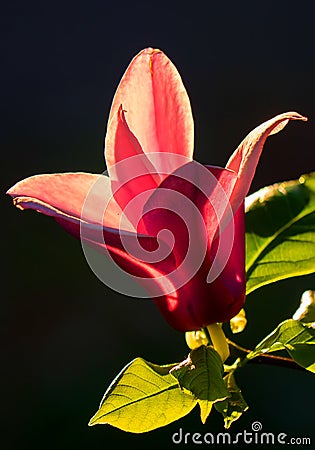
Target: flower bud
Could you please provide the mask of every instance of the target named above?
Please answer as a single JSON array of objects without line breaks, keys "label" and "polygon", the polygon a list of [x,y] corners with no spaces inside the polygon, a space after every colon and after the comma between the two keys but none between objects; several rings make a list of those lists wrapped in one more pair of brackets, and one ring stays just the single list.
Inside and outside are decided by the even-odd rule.
[{"label": "flower bud", "polygon": [[203,345],[207,345],[208,344],[208,340],[205,333],[201,330],[196,331],[186,332],[185,335],[186,342],[189,348],[192,350],[196,349]]},{"label": "flower bud", "polygon": [[301,321],[305,323],[315,322],[315,292],[311,290],[309,290],[304,292],[301,298],[300,306],[299,307],[296,311],[293,316],[293,319]]},{"label": "flower bud", "polygon": [[242,308],[239,313],[230,320],[230,327],[233,334],[239,333],[243,331],[246,326],[247,322],[247,321],[244,308],[243,310]]}]

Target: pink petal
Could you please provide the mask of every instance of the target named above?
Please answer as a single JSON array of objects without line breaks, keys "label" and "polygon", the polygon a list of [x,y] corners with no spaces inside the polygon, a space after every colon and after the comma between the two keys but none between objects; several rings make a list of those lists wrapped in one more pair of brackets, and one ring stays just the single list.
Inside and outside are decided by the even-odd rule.
[{"label": "pink petal", "polygon": [[[193,161],[179,168],[165,179],[149,198],[144,208],[144,214],[143,218],[148,234],[156,236],[161,229],[167,229],[170,225],[182,240],[184,231],[183,227],[190,228],[190,231],[197,234],[198,210],[206,227],[208,241],[213,239],[218,230],[219,223],[222,227],[223,218],[229,205],[230,196],[233,191],[237,178],[233,171],[211,166],[205,166]],[[189,221],[180,225],[186,219]],[[194,230],[195,224],[197,228]]]},{"label": "pink petal", "polygon": [[[121,210],[113,198],[111,192],[110,182],[108,178],[102,175],[83,173],[65,173],[61,174],[48,174],[32,176],[19,182],[6,192],[13,197],[14,204],[21,209],[34,209],[46,215],[57,217],[76,219],[99,224],[114,228],[119,228],[119,223],[121,215]],[[104,216],[104,210],[106,206],[106,213]]]},{"label": "pink petal", "polygon": [[[210,259],[207,255],[211,249],[213,240],[219,235],[233,218],[232,212],[229,206],[229,199],[237,178],[234,172],[216,167],[205,167],[193,161],[178,169],[166,178],[150,197],[144,208],[143,221],[147,234],[158,237],[170,248],[173,248],[173,252],[176,262],[175,270],[168,274],[168,278],[177,289],[187,283],[195,275],[205,259]],[[200,284],[207,284],[207,280],[201,279]],[[175,301],[172,296],[172,303],[174,307]],[[209,271],[212,264],[208,264]]]},{"label": "pink petal", "polygon": [[[115,263],[141,286],[146,290],[148,297],[157,297],[164,296],[175,289],[171,282],[165,274],[173,270],[175,263],[173,255],[165,245],[153,237],[109,229],[104,227],[103,229],[86,226],[81,225],[80,236],[81,242],[93,248],[99,253],[103,253],[105,256],[103,261],[97,262],[97,266],[92,268],[94,272],[98,275],[106,270],[110,259],[114,260]],[[68,222],[67,224],[61,224],[67,231],[78,237],[78,227],[76,231],[72,224]],[[158,258],[157,262],[152,264],[150,260],[156,252],[165,253],[166,257]],[[107,285],[112,286],[112,280],[106,272],[103,279]],[[126,289],[126,280],[123,279],[121,284],[116,285],[116,289],[119,293],[121,288]],[[115,267],[115,280],[119,280],[120,275]],[[128,289],[125,293],[132,296],[131,292]]]},{"label": "pink petal", "polygon": [[[112,274],[112,260],[118,267],[114,268],[115,272],[116,291],[120,292],[121,288],[126,289],[126,284],[127,280],[123,278],[120,285],[120,273],[116,270],[121,269],[147,292],[148,297],[158,297],[168,295],[169,292],[175,290],[173,285],[166,275],[175,268],[175,263],[173,255],[166,244],[158,241],[155,237],[142,235],[123,230],[119,230],[81,222],[62,217],[55,217],[56,221],[69,233],[81,240],[86,258],[95,274],[107,285],[111,287],[112,283],[111,275],[107,273],[109,266]],[[86,246],[91,247],[99,253],[104,255],[104,259],[97,258],[95,263],[94,255],[90,258],[91,254],[87,250]],[[132,296],[131,291],[127,289],[126,294]],[[152,263],[152,257],[157,259],[157,262]]]},{"label": "pink petal", "polygon": [[[134,230],[125,220],[120,224],[121,210],[111,196],[110,182],[108,178],[102,175],[83,173],[64,173],[33,176],[18,183],[10,189],[7,193],[12,196],[16,206],[22,209],[33,209],[46,215],[51,216],[68,232],[85,243],[93,247],[99,252],[112,256],[114,260],[132,276],[143,277],[140,284],[154,295],[163,295],[164,289],[170,289],[168,280],[164,278],[163,283],[156,282],[155,279],[163,275],[163,270],[169,271],[174,265],[174,259],[168,248],[154,237],[139,235],[128,230]],[[167,256],[158,259],[157,264],[151,264],[150,258],[157,249]],[[126,225],[125,229],[121,229],[121,224]]]},{"label": "pink petal", "polygon": [[[189,99],[181,78],[175,67],[165,54],[159,50],[148,48],[139,53],[132,61],[126,71],[117,89],[112,105],[108,125],[108,137],[105,141],[105,156],[108,169],[116,162],[117,153],[113,151],[112,138],[116,133],[117,121],[113,120],[121,105],[126,112],[126,117],[131,131],[137,138],[144,152],[168,152],[183,155],[192,160],[193,148],[193,119]],[[124,157],[124,149],[119,149],[119,161]]]},{"label": "pink petal", "polygon": [[[154,300],[164,317],[171,326],[180,331],[197,330],[212,323],[219,322],[226,322],[236,315],[243,306],[245,298],[245,287],[246,283],[245,270],[245,241],[244,208],[242,204],[239,209],[235,214],[233,219],[220,236],[213,241],[210,249],[201,267],[193,278],[179,289],[174,296],[170,295],[165,295]],[[215,256],[218,249],[219,239],[225,242],[229,241],[230,226],[233,224],[235,238],[232,243],[232,248],[230,248],[228,260],[219,276],[213,282],[209,283],[207,281],[208,272],[215,260]],[[218,256],[220,259],[220,250]]]},{"label": "pink petal", "polygon": [[[138,195],[148,190],[152,190],[156,188],[160,182],[160,176],[156,173],[157,171],[146,155],[142,150],[140,145],[137,139],[130,130],[125,119],[124,111],[120,107],[117,113],[112,119],[111,126],[108,131],[106,145],[107,151],[111,153],[116,164],[109,168],[112,189],[116,201],[124,212],[125,211],[130,220],[136,228],[138,216],[141,212],[147,197]],[[137,207],[133,201],[132,209],[126,210],[128,203],[137,197]]]},{"label": "pink petal", "polygon": [[[145,166],[146,171],[152,173],[153,166],[145,155],[137,138],[131,131],[127,123],[125,115],[126,111],[124,111],[121,104],[116,113],[112,115],[110,124],[106,136],[106,151],[110,159],[114,161],[108,169],[110,176],[112,166],[126,159],[137,155],[141,155],[142,164]],[[160,178],[156,177],[156,185]]]},{"label": "pink petal", "polygon": [[307,118],[295,112],[288,112],[279,115],[262,124],[249,133],[232,155],[227,163],[226,168],[230,169],[237,173],[238,179],[236,186],[231,199],[233,209],[236,210],[244,199],[250,188],[263,147],[267,137],[278,132],[283,129],[289,120],[302,120],[306,122]]}]

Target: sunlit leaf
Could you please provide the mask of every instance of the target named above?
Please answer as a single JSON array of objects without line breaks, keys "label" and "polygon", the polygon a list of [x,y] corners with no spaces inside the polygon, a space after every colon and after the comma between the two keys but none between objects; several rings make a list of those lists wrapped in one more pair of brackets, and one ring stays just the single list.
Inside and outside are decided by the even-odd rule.
[{"label": "sunlit leaf", "polygon": [[99,409],[90,421],[89,425],[102,424],[109,424],[125,431],[136,433],[146,432],[166,425],[188,414],[195,406],[197,402],[193,395],[188,392],[185,392],[179,387],[177,379],[168,372],[175,365],[160,366],[147,362],[141,358],[136,358],[124,368],[112,383],[106,392],[104,396]]},{"label": "sunlit leaf", "polygon": [[204,423],[211,411],[213,403],[224,399],[230,394],[223,379],[223,367],[221,358],[217,352],[211,347],[202,345],[201,347],[191,351],[187,359],[178,365],[171,369],[171,373],[177,378],[180,385],[184,390],[192,393],[198,401],[200,408],[201,421]]},{"label": "sunlit leaf", "polygon": [[298,180],[286,182],[267,187],[250,196],[246,200],[246,259],[247,281],[247,294],[262,286],[283,279],[295,276],[308,274],[315,271],[315,172],[303,176]]},{"label": "sunlit leaf", "polygon": [[230,396],[224,400],[220,402],[215,403],[216,410],[222,414],[224,419],[225,424],[225,428],[229,428],[233,422],[240,418],[240,416],[249,408],[243,397],[240,388],[237,386],[233,372],[231,372],[224,377],[227,388],[229,392]]},{"label": "sunlit leaf", "polygon": [[252,359],[262,353],[268,353],[285,349],[295,361],[297,363],[306,369],[312,372],[315,372],[315,323],[309,324],[305,324],[299,321],[290,319],[283,322],[269,335],[261,342],[257,345],[255,349],[247,355],[247,359]]}]

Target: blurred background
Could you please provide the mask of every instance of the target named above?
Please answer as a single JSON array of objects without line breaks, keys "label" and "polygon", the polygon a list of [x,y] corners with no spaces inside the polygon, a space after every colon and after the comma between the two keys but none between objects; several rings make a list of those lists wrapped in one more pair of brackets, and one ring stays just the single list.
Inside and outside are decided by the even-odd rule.
[{"label": "blurred background", "polygon": [[[174,446],[170,438],[181,426],[185,432],[221,432],[223,428],[221,417],[215,411],[204,426],[200,422],[197,409],[187,417],[162,429],[142,435],[127,434],[109,426],[88,427],[87,423],[96,410],[104,392],[116,374],[133,358],[140,356],[159,364],[182,360],[187,353],[184,337],[166,324],[150,300],[136,300],[115,293],[102,284],[91,271],[83,255],[80,244],[58,227],[53,220],[29,211],[23,213],[15,208],[4,192],[16,182],[30,175],[53,172],[82,171],[100,173],[104,170],[103,141],[111,101],[118,83],[131,58],[143,48],[149,46],[161,48],[177,66],[190,97],[195,121],[195,159],[202,163],[224,165],[232,152],[249,131],[262,122],[281,112],[295,110],[309,117],[308,123],[290,123],[285,130],[268,140],[250,192],[273,182],[298,178],[300,174],[315,170],[314,150],[315,140],[315,74],[313,10],[311,1],[294,4],[283,2],[195,2],[101,1],[55,3],[12,1],[3,5],[0,18],[1,48],[1,150],[2,226],[1,315],[1,447],[7,450],[52,449],[105,449],[119,444],[141,449]],[[232,432],[250,430],[253,420],[260,420],[264,430],[296,436],[314,437],[314,374],[265,366],[250,365],[240,372],[237,379],[250,408],[232,428]],[[234,339],[244,346],[252,347],[279,322],[293,315],[304,289],[315,289],[315,276],[308,276],[277,283],[253,292],[247,299],[248,328]]]}]

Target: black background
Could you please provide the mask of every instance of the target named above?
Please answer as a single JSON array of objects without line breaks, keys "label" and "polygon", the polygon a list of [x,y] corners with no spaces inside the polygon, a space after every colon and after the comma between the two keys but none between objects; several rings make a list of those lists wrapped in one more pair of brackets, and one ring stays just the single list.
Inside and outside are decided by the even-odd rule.
[{"label": "black background", "polygon": [[[69,236],[50,219],[31,212],[22,213],[13,207],[4,192],[17,181],[33,174],[72,171],[100,172],[104,170],[103,141],[111,100],[120,79],[131,58],[143,48],[149,46],[160,48],[172,59],[181,74],[191,100],[195,122],[195,159],[202,163],[224,165],[232,151],[252,128],[275,115],[288,110],[295,110],[309,117],[308,123],[292,123],[282,132],[268,139],[251,191],[273,182],[295,178],[314,169],[315,111],[314,77],[315,73],[313,11],[310,2],[247,2],[134,2],[122,0],[118,2],[97,1],[56,3],[11,1],[2,7],[0,22],[1,38],[1,183],[3,195],[1,205],[2,248],[1,341],[1,422],[0,446],[4,449],[102,449],[124,444],[137,448],[177,447],[170,438],[181,426],[185,432],[223,432],[221,418],[214,412],[203,427],[200,422],[197,409],[187,417],[162,429],[142,435],[127,434],[109,426],[87,427],[87,422],[96,410],[103,393],[113,378],[127,362],[139,355],[157,364],[178,361],[186,356],[187,350],[183,337],[165,323],[149,300],[136,300],[119,295],[104,286],[91,272],[85,260],[79,243]],[[251,409],[231,428],[233,433],[250,428],[254,419],[262,422],[264,431],[284,432],[291,436],[314,436],[312,406],[314,399],[314,374],[252,365],[243,369],[237,380]],[[291,316],[304,289],[315,289],[314,275],[280,282],[249,295],[247,302],[249,324],[245,332],[235,338],[243,345],[252,346],[280,321]]]}]

